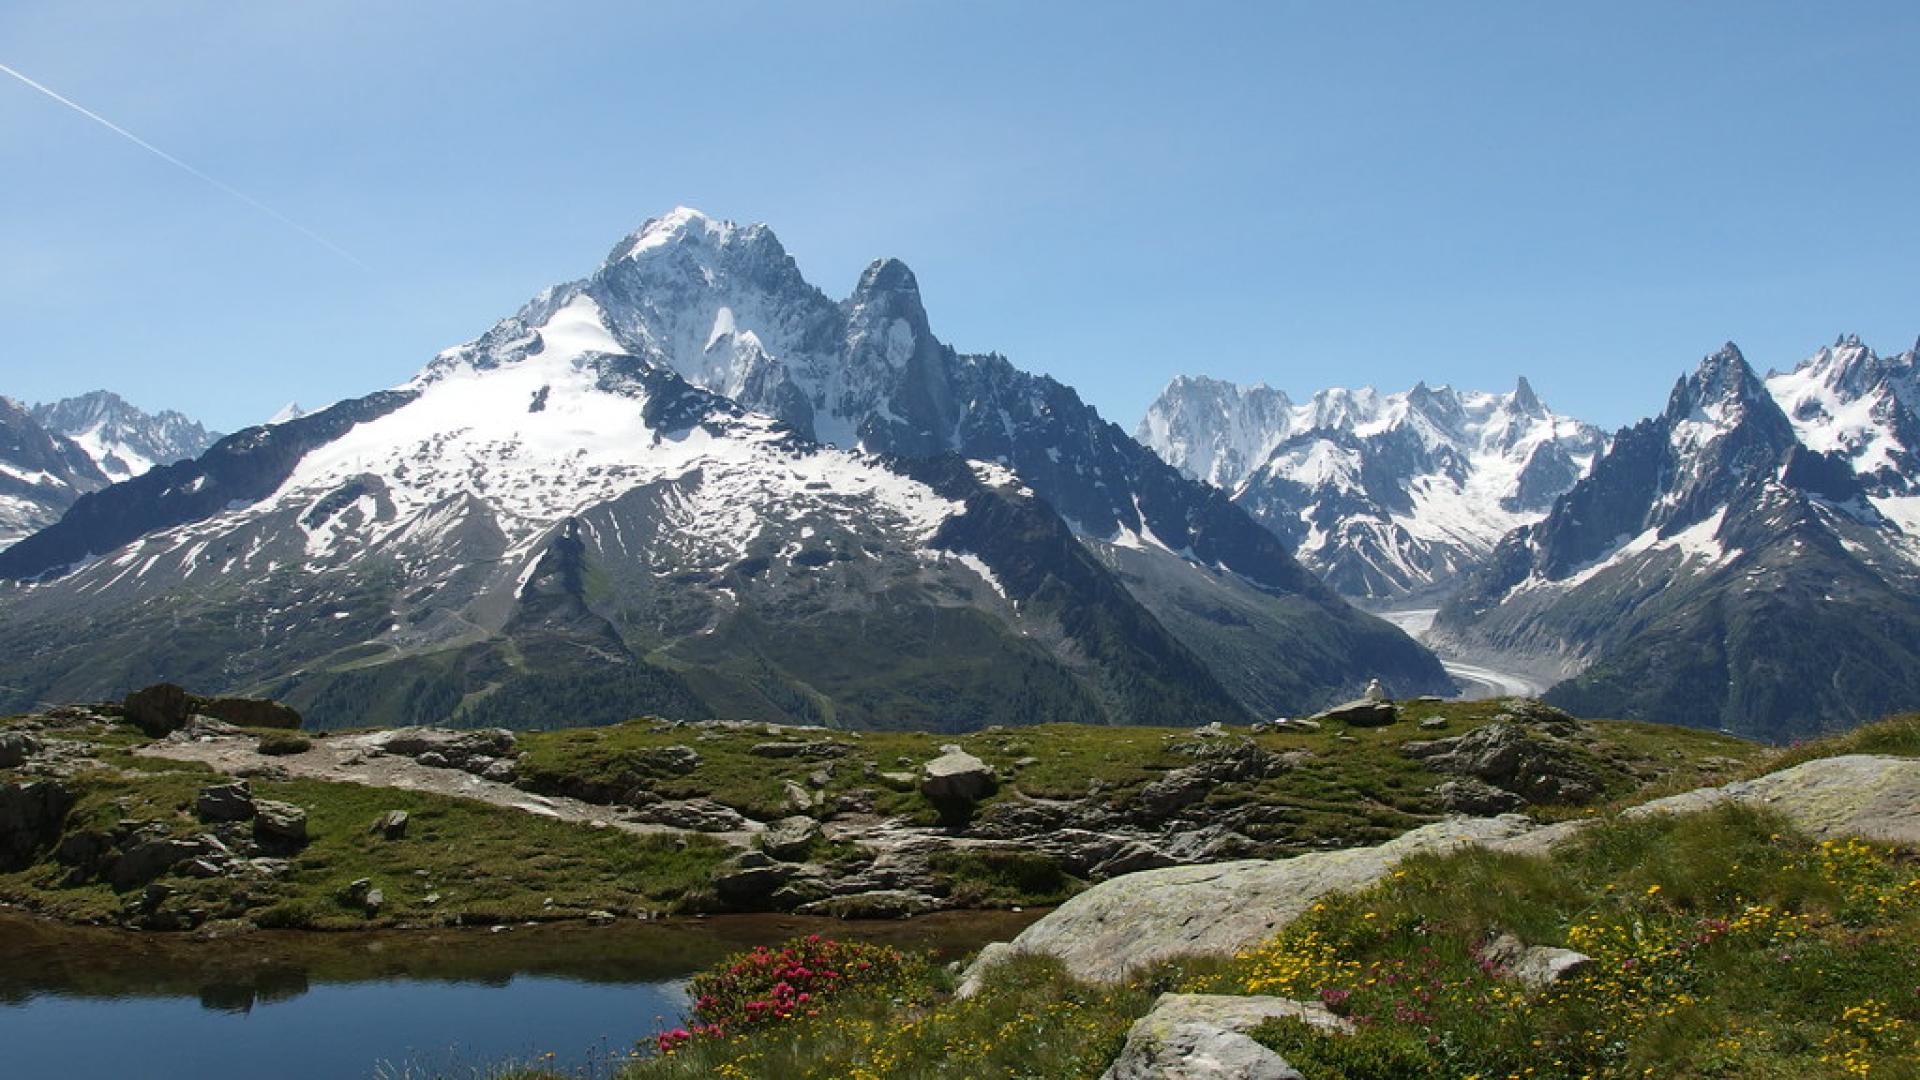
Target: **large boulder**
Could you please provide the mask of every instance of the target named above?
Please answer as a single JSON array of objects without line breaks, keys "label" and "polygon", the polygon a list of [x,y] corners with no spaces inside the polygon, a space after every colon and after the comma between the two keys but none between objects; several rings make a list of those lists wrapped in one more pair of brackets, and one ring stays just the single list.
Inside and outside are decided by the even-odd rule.
[{"label": "large boulder", "polygon": [[981,759],[964,751],[957,745],[943,746],[941,755],[925,763],[921,769],[919,787],[922,794],[936,803],[951,802],[972,803],[992,793],[996,787],[997,781],[995,771]]},{"label": "large boulder", "polygon": [[1295,1019],[1327,1031],[1350,1032],[1351,1023],[1330,1013],[1323,1005],[1275,997],[1189,994],[1162,994],[1150,1012],[1133,1024],[1122,1052],[1103,1075],[1102,1080],[1304,1080],[1304,1076],[1273,1051],[1254,1040],[1248,1033],[1262,1024],[1274,1019]]},{"label": "large boulder", "polygon": [[957,745],[950,744],[942,747],[941,755],[925,763],[920,770],[919,790],[935,807],[946,825],[961,825],[969,821],[979,800],[994,792],[997,786],[997,773],[981,759],[964,751]]},{"label": "large boulder", "polygon": [[228,697],[196,697],[191,699],[194,712],[227,723],[245,727],[296,730],[300,728],[302,721],[301,715],[291,707],[276,701],[263,699]]},{"label": "large boulder", "polygon": [[58,781],[40,780],[35,782],[0,784],[0,872],[18,870],[32,864],[39,853],[59,840],[67,814],[76,800],[75,794]]},{"label": "large boulder", "polygon": [[180,686],[169,683],[159,683],[131,693],[124,698],[122,705],[124,716],[144,733],[157,739],[181,728],[192,714],[192,697]]},{"label": "large boulder", "polygon": [[1251,860],[1150,870],[1113,878],[1084,891],[1024,930],[1011,942],[1015,952],[1056,956],[1071,974],[1083,980],[1115,984],[1145,965],[1184,955],[1229,956],[1264,941],[1307,911],[1317,899],[1333,893],[1358,891],[1384,878],[1399,861],[1417,852],[1496,843],[1531,832],[1536,827],[1524,817],[1505,815],[1495,818],[1456,818],[1424,826],[1380,846],[1312,853],[1278,861]]},{"label": "large boulder", "polygon": [[33,735],[23,731],[0,731],[0,768],[13,768],[24,764],[28,758],[38,753],[42,747],[40,740]]}]

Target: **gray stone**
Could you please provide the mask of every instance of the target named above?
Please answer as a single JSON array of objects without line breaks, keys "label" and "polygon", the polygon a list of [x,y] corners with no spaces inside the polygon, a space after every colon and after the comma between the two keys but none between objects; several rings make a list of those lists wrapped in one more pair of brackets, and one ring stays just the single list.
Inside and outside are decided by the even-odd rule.
[{"label": "gray stone", "polygon": [[940,803],[970,804],[993,792],[997,784],[995,772],[979,758],[962,750],[958,745],[943,746],[941,755],[923,764],[920,771],[919,786],[921,793],[931,800]]},{"label": "gray stone", "polygon": [[662,800],[635,807],[634,815],[637,819],[699,832],[734,832],[748,828],[747,819],[738,812],[724,805],[705,798],[695,798],[683,800]]},{"label": "gray stone", "polygon": [[383,890],[374,887],[368,891],[364,898],[363,906],[368,915],[375,915],[384,907],[385,899]]},{"label": "gray stone", "polygon": [[206,786],[198,792],[195,802],[195,813],[202,821],[211,822],[245,821],[255,816],[256,809],[248,781],[238,780],[230,783]]},{"label": "gray stone", "polygon": [[495,728],[457,731],[437,728],[409,727],[382,733],[371,741],[373,747],[388,754],[413,758],[423,766],[456,769],[480,774],[503,758],[515,757],[518,752],[517,739],[510,730]]},{"label": "gray stone", "polygon": [[496,759],[482,770],[479,775],[488,780],[499,783],[511,784],[517,777],[517,770],[513,762],[505,759]]},{"label": "gray stone", "polygon": [[76,800],[76,794],[55,780],[40,780],[32,782],[0,784],[0,872],[22,869],[32,863],[40,851],[58,842],[66,816]]},{"label": "gray stone", "polygon": [[1323,1030],[1345,1032],[1352,1026],[1320,1005],[1281,998],[1230,995],[1162,994],[1150,1012],[1133,1024],[1122,1052],[1103,1075],[1102,1080],[1304,1080],[1282,1057],[1253,1040],[1247,1033],[1271,1019],[1296,1019]]},{"label": "gray stone", "polygon": [[1386,726],[1396,722],[1398,715],[1396,707],[1390,702],[1377,702],[1364,699],[1360,699],[1337,705],[1314,716],[1311,721],[1322,723],[1337,722],[1353,727],[1371,727]]},{"label": "gray stone", "polygon": [[392,810],[381,816],[371,827],[370,832],[389,840],[397,840],[404,837],[408,829],[410,818],[408,812],[403,810]]},{"label": "gray stone", "polygon": [[1252,860],[1151,870],[1112,878],[1077,895],[1018,935],[1012,943],[1016,951],[1058,957],[1072,976],[1113,985],[1144,965],[1184,955],[1230,956],[1270,938],[1327,894],[1360,890],[1384,878],[1399,861],[1412,853],[1486,844],[1524,834],[1535,827],[1524,817],[1509,815],[1493,818],[1462,818],[1429,824],[1379,846],[1307,854],[1279,861]]},{"label": "gray stone", "polygon": [[935,910],[939,905],[931,897],[905,890],[873,890],[865,892],[833,897],[800,905],[795,910],[796,914],[847,919],[899,919]]},{"label": "gray stone", "polygon": [[1472,777],[1467,777],[1444,781],[1431,789],[1431,793],[1442,808],[1450,812],[1483,815],[1504,813],[1516,810],[1525,805],[1525,800],[1515,794]]},{"label": "gray stone", "polygon": [[268,800],[255,800],[254,832],[256,840],[263,843],[287,845],[304,845],[307,841],[307,810],[292,804]]},{"label": "gray stone", "polygon": [[1446,718],[1439,716],[1431,716],[1418,721],[1418,726],[1423,730],[1436,730],[1445,729],[1448,725]]},{"label": "gray stone", "polygon": [[108,867],[105,875],[109,884],[117,890],[124,890],[147,882],[202,854],[202,846],[193,842],[162,838],[139,840],[131,845]]},{"label": "gray stone", "polygon": [[1593,962],[1591,957],[1573,950],[1543,946],[1527,946],[1511,934],[1501,934],[1481,951],[1481,959],[1495,966],[1502,973],[1530,991],[1536,991],[1552,985],[1564,977],[1589,967]]},{"label": "gray stone", "polygon": [[1623,817],[1634,818],[1652,814],[1693,812],[1730,800],[1767,808],[1784,815],[1795,827],[1817,838],[1848,836],[1910,848],[1920,848],[1920,759],[1880,755],[1846,755],[1817,759],[1749,781],[1698,790],[1658,800],[1623,812]]},{"label": "gray stone", "polygon": [[816,820],[805,816],[792,816],[773,823],[762,837],[762,848],[771,857],[785,861],[803,861],[822,834],[820,825]]},{"label": "gray stone", "polygon": [[1402,753],[1425,761],[1434,770],[1478,778],[1516,794],[1531,802],[1577,803],[1590,800],[1602,793],[1602,782],[1569,745],[1515,722],[1497,721],[1455,738],[1403,744]]},{"label": "gray stone", "polygon": [[750,753],[759,756],[773,758],[821,758],[842,756],[854,750],[850,745],[829,740],[810,741],[783,741],[759,743],[750,748]]},{"label": "gray stone", "polygon": [[987,974],[994,968],[1012,959],[1018,955],[1009,942],[994,942],[983,947],[967,967],[955,991],[956,998],[963,999],[975,996],[983,987]]},{"label": "gray stone", "polygon": [[38,753],[42,746],[41,741],[29,733],[16,731],[0,732],[0,768],[11,768],[20,766],[30,757]]},{"label": "gray stone", "polygon": [[804,812],[812,809],[816,804],[815,795],[805,787],[791,780],[785,780],[783,784],[783,792],[789,808],[798,811]]}]

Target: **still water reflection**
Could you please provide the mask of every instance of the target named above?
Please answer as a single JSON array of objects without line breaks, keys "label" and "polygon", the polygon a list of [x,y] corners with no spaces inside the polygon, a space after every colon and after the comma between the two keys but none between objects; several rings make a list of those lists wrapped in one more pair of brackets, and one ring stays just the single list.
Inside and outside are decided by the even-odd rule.
[{"label": "still water reflection", "polygon": [[593,927],[580,925],[348,934],[262,933],[227,940],[191,941],[176,936],[65,928],[0,912],[0,1035],[5,1075],[90,1080],[243,1077],[312,1078],[470,1076],[478,1069],[511,1060],[540,1062],[559,1071],[597,1078],[638,1040],[680,1018],[686,976],[732,951],[812,932],[877,940],[954,956],[1012,935],[1038,914],[950,913],[897,923],[847,923],[776,916],[744,916]]}]

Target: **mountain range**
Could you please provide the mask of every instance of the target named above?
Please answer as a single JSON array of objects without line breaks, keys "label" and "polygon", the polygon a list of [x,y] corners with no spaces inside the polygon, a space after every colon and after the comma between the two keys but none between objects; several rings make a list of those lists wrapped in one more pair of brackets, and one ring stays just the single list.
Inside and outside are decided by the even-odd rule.
[{"label": "mountain range", "polygon": [[810,286],[772,232],[678,209],[623,239],[591,276],[549,288],[475,340],[437,355],[407,384],[228,436],[197,456],[76,497],[58,522],[0,552],[0,705],[103,696],[161,678],[288,699],[318,724],[440,722],[558,727],[644,713],[946,729],[1044,720],[1191,723],[1304,711],[1355,693],[1375,676],[1410,694],[1450,688],[1437,659],[1397,629],[1348,605],[1224,493],[1182,475],[1056,382],[991,355],[962,355],[933,337],[914,274],[898,260],[876,260],[843,302]]},{"label": "mountain range", "polygon": [[219,438],[177,411],[149,414],[104,389],[52,403],[30,406],[0,397],[0,549],[55,520],[81,495],[138,475],[157,465],[196,457]]},{"label": "mountain range", "polygon": [[1189,377],[1175,378],[1140,423],[1139,438],[1189,475],[1220,486],[1343,593],[1381,607],[1440,606],[1426,640],[1447,654],[1495,661],[1555,684],[1547,700],[1586,715],[1644,717],[1780,740],[1857,724],[1920,700],[1920,471],[1915,470],[1920,394],[1914,350],[1883,359],[1854,337],[1844,335],[1788,372],[1759,376],[1729,343],[1675,385],[1664,413],[1610,435],[1548,411],[1523,379],[1508,395],[1416,387],[1402,395],[1332,388],[1297,406],[1278,391]]},{"label": "mountain range", "polygon": [[1341,592],[1356,598],[1405,600],[1452,587],[1461,575],[1481,564],[1506,532],[1535,520],[1585,471],[1606,441],[1598,428],[1550,412],[1522,377],[1511,393],[1496,394],[1417,385],[1404,393],[1382,394],[1372,389],[1323,389],[1299,405],[1265,385],[1242,388],[1216,379],[1177,377],[1151,405],[1135,436],[1191,477],[1213,483],[1288,544],[1297,557]]}]

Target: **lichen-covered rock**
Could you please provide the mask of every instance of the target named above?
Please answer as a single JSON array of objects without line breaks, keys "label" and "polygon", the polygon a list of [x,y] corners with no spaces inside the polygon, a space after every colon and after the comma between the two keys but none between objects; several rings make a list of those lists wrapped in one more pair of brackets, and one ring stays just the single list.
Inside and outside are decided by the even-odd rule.
[{"label": "lichen-covered rock", "polygon": [[1266,940],[1328,894],[1360,890],[1380,880],[1402,859],[1416,852],[1490,843],[1526,833],[1535,827],[1526,818],[1511,816],[1453,819],[1424,826],[1380,846],[1306,854],[1283,860],[1253,860],[1152,870],[1115,877],[1083,892],[1023,931],[1012,943],[1017,952],[1056,956],[1076,978],[1112,984],[1144,965],[1183,955],[1228,956]]},{"label": "lichen-covered rock", "polygon": [[699,832],[729,832],[745,830],[750,826],[748,820],[738,812],[720,803],[704,798],[668,800],[644,792],[647,798],[640,800],[633,813],[635,819]]},{"label": "lichen-covered rock", "polygon": [[134,841],[107,867],[105,878],[115,890],[124,890],[146,883],[203,854],[205,850],[201,844],[189,841],[159,837]]},{"label": "lichen-covered rock", "polygon": [[1248,1032],[1271,1019],[1296,1019],[1323,1030],[1349,1032],[1351,1024],[1327,1011],[1323,1005],[1275,997],[1190,994],[1162,994],[1150,1012],[1133,1024],[1122,1052],[1103,1075],[1102,1080],[1305,1080],[1285,1059],[1251,1038]]},{"label": "lichen-covered rock", "polygon": [[1880,755],[1847,755],[1814,760],[1751,780],[1689,792],[1654,801],[1625,811],[1622,816],[1630,818],[1652,814],[1694,812],[1729,800],[1764,807],[1782,814],[1798,829],[1818,838],[1848,835],[1883,843],[1920,849],[1920,759]]}]

